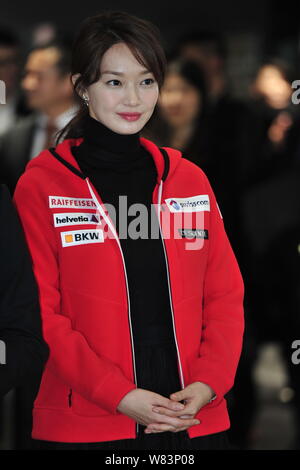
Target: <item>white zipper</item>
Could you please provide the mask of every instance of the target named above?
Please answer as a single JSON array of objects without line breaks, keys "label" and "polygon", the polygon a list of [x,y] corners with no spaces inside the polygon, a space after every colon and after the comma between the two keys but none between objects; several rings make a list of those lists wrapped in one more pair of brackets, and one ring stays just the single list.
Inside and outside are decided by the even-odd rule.
[{"label": "white zipper", "polygon": [[182,367],[181,363],[179,350],[176,335],[175,328],[175,324],[172,297],[170,283],[170,279],[168,263],[165,245],[161,227],[160,219],[161,205],[161,200],[163,183],[161,179],[158,194],[158,219],[161,238],[164,250],[165,260],[166,264],[168,281],[169,295],[171,309],[172,315],[172,320],[174,336],[176,347],[179,366],[180,379],[182,388],[183,389],[185,388],[183,375],[182,371]]},{"label": "white zipper", "polygon": [[[131,319],[130,300],[129,295],[129,291],[127,274],[125,262],[120,242],[118,235],[114,226],[106,215],[103,209],[99,203],[97,198],[94,193],[89,182],[89,178],[85,178],[91,195],[95,203],[98,210],[107,223],[111,230],[118,244],[122,258],[125,276],[126,282],[126,288],[128,303],[128,309],[130,329],[131,340],[134,371],[134,380],[137,387],[137,378],[136,373],[135,356],[133,338]],[[138,434],[139,426],[138,421],[136,424],[136,434]]]}]

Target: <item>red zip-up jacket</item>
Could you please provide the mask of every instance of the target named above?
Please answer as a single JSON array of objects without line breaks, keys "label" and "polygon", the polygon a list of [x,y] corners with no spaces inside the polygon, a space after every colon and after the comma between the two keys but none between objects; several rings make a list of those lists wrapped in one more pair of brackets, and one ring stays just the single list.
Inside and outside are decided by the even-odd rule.
[{"label": "red zip-up jacket", "polygon": [[[133,419],[119,412],[116,407],[126,394],[137,387],[136,381],[135,358],[126,267],[118,235],[106,208],[92,183],[84,176],[71,152],[71,147],[82,142],[84,138],[64,140],[52,152],[45,150],[28,164],[17,185],[14,198],[25,232],[39,289],[44,338],[51,349],[34,405],[32,438],[64,442],[97,442],[121,439],[136,438],[139,426]],[[167,148],[160,150],[153,142],[141,137],[140,142],[152,156],[157,170],[157,183],[153,192],[153,202],[160,225],[167,269],[174,336],[178,358],[178,371],[182,388],[196,381],[208,384],[216,393],[216,399],[201,408],[196,417],[202,422],[187,429],[191,438],[227,430],[230,426],[225,395],[232,387],[241,351],[244,327],[243,306],[244,285],[237,262],[225,232],[222,217],[209,182],[202,170],[182,156],[178,150]]]}]

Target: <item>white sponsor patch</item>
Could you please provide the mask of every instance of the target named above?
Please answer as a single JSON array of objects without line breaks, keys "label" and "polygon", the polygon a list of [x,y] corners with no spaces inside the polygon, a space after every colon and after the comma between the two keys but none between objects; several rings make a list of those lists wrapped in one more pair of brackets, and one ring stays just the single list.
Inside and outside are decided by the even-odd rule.
[{"label": "white sponsor patch", "polygon": [[94,230],[83,230],[73,231],[61,232],[62,247],[66,247],[78,245],[96,243],[104,243],[103,231],[99,229]]},{"label": "white sponsor patch", "polygon": [[57,213],[53,214],[54,224],[55,227],[67,226],[85,224],[96,224],[96,225],[100,223],[98,214],[93,213],[89,213],[75,212],[73,213]]},{"label": "white sponsor patch", "polygon": [[188,198],[172,198],[164,199],[167,205],[171,212],[191,212],[210,211],[210,203],[208,195],[198,195]]},{"label": "white sponsor patch", "polygon": [[59,196],[49,196],[49,207],[52,208],[77,208],[75,207],[84,208],[92,208],[96,207],[95,203],[94,203],[93,199],[85,198],[75,198]]}]

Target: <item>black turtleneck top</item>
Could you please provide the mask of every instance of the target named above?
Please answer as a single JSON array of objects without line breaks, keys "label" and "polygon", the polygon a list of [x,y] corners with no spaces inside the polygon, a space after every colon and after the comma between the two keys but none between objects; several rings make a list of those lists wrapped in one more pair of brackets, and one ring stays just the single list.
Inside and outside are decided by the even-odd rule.
[{"label": "black turtleneck top", "polygon": [[[119,134],[113,131],[92,117],[88,116],[84,129],[83,142],[78,147],[72,147],[72,152],[84,174],[89,177],[104,204],[113,204],[116,214],[116,220],[110,215],[115,224],[119,234],[120,216],[126,221],[124,210],[119,216],[119,196],[127,196],[127,211],[132,204],[141,203],[147,207],[149,236],[146,232],[146,238],[133,239],[120,234],[120,242],[124,257],[128,281],[129,292],[136,365],[140,363],[142,357],[147,361],[144,355],[146,346],[156,348],[160,345],[172,343],[174,359],[177,362],[170,304],[166,264],[161,237],[157,238],[151,238],[151,213],[152,195],[157,181],[157,171],[153,158],[140,143],[139,134]],[[174,388],[170,391],[165,388],[168,384],[153,383],[154,378],[148,379],[152,382],[152,390],[163,394],[175,392]],[[137,367],[138,387],[151,385],[143,383],[141,370],[148,366],[141,364]],[[139,212],[132,216],[127,215],[128,226],[138,216]],[[157,216],[152,217],[156,225],[155,233],[159,233]],[[178,377],[178,371],[176,362],[174,373]],[[153,351],[148,351],[153,357]],[[181,389],[178,382],[177,389]]]}]

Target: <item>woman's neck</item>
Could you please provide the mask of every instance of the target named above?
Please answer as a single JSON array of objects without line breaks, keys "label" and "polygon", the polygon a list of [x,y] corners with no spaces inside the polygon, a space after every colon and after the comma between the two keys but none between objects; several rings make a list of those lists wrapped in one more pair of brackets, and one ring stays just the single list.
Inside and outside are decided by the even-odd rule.
[{"label": "woman's neck", "polygon": [[186,146],[191,137],[192,137],[195,127],[194,123],[189,123],[187,124],[182,126],[174,127],[172,132],[171,141],[171,147],[181,150],[183,150]]},{"label": "woman's neck", "polygon": [[85,122],[84,129],[84,141],[85,145],[97,149],[97,148],[111,153],[120,154],[136,153],[139,152],[141,146],[140,141],[140,133],[130,134],[120,134],[112,130],[99,121],[88,115]]}]

